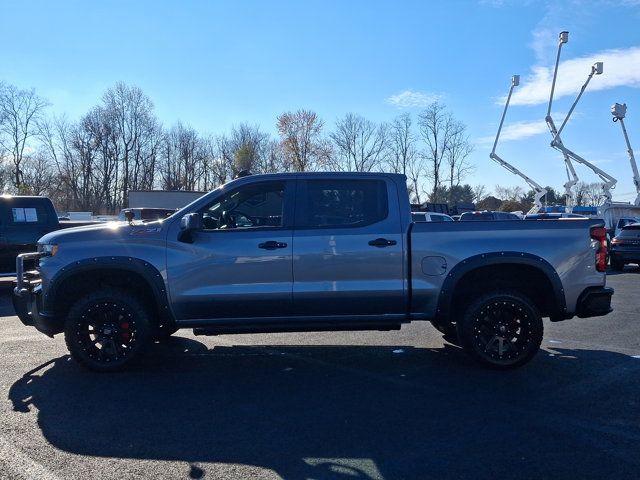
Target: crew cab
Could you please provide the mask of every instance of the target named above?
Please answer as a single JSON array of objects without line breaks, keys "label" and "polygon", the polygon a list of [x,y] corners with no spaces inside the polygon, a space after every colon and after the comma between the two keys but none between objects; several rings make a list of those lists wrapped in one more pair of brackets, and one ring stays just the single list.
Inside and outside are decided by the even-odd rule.
[{"label": "crew cab", "polygon": [[[520,220],[495,222],[412,222],[405,176],[385,173],[291,173],[248,176],[229,182],[163,220],[149,223],[113,224],[63,230],[45,235],[38,241],[38,253],[23,254],[17,259],[18,276],[13,303],[22,322],[52,336],[62,332],[73,359],[96,371],[112,371],[133,363],[153,340],[163,338],[182,328],[191,328],[198,335],[262,332],[367,330],[394,330],[411,321],[429,321],[452,343],[460,346],[483,365],[501,369],[522,366],[537,353],[543,336],[543,316],[557,321],[578,317],[600,316],[609,313],[613,290],[606,287],[606,233],[600,220],[525,222]],[[38,274],[25,278],[21,261],[38,258]]]}]

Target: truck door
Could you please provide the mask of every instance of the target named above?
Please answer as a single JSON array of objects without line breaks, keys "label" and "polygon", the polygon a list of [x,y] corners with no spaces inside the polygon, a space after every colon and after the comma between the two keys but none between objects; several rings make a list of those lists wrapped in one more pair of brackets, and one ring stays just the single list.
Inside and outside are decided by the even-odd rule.
[{"label": "truck door", "polygon": [[186,243],[173,239],[168,239],[167,264],[169,285],[174,312],[178,320],[197,319],[282,316],[290,314],[292,302],[292,238],[293,202],[291,197],[295,188],[295,180],[287,181],[267,181],[248,184],[222,194],[200,211],[203,219],[203,229],[193,234],[192,243]]},{"label": "truck door", "polygon": [[395,184],[388,179],[339,176],[335,179],[298,179],[293,258],[293,298],[295,314],[308,316],[337,315],[369,315],[402,314],[405,308],[403,259],[404,237],[401,231],[398,200]]}]

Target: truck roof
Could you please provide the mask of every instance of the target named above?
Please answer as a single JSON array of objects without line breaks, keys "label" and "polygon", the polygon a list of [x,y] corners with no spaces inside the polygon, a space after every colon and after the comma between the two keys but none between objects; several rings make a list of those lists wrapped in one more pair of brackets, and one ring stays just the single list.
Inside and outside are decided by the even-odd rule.
[{"label": "truck roof", "polygon": [[246,179],[258,179],[263,178],[267,179],[280,178],[328,178],[341,177],[348,178],[361,177],[365,178],[369,177],[374,178],[379,178],[384,177],[393,178],[397,180],[406,181],[406,176],[402,174],[383,172],[338,172],[332,171],[326,172],[321,171],[317,172],[290,172],[276,173],[254,174],[240,177]]}]

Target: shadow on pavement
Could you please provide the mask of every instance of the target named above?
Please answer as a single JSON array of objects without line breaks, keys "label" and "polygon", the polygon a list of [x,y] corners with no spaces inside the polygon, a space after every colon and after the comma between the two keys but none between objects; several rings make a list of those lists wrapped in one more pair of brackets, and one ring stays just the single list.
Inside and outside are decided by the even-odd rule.
[{"label": "shadow on pavement", "polygon": [[12,302],[11,297],[11,287],[7,288],[0,288],[0,317],[11,316],[15,315],[15,313]]},{"label": "shadow on pavement", "polygon": [[196,341],[179,337],[164,345],[157,345],[148,359],[134,370],[117,374],[94,374],[83,370],[65,355],[26,374],[12,385],[9,396],[17,413],[38,409],[39,425],[46,439],[55,447],[79,455],[184,461],[190,463],[192,478],[206,477],[206,465],[194,466],[200,462],[222,462],[270,468],[286,479],[453,478],[632,478],[640,472],[638,445],[640,441],[640,360],[606,351],[557,349],[541,352],[526,368],[500,373],[479,368],[455,347],[433,349],[389,346],[295,346],[291,345],[208,347]]}]

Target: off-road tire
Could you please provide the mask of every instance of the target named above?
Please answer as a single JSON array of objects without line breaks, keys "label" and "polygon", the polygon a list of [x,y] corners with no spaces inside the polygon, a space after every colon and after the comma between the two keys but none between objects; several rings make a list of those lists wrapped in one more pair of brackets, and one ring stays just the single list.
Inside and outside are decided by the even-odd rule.
[{"label": "off-road tire", "polygon": [[465,310],[461,320],[457,323],[458,337],[464,350],[472,357],[483,365],[496,369],[510,369],[522,366],[531,360],[539,350],[543,335],[543,325],[540,313],[530,299],[517,291],[499,290],[484,295],[472,301]]},{"label": "off-road tire", "polygon": [[66,344],[73,359],[81,365],[91,370],[99,372],[111,372],[124,369],[137,361],[151,342],[153,337],[153,331],[147,310],[141,302],[128,292],[115,288],[104,288],[87,295],[77,301],[71,308],[64,324],[64,335]]}]

